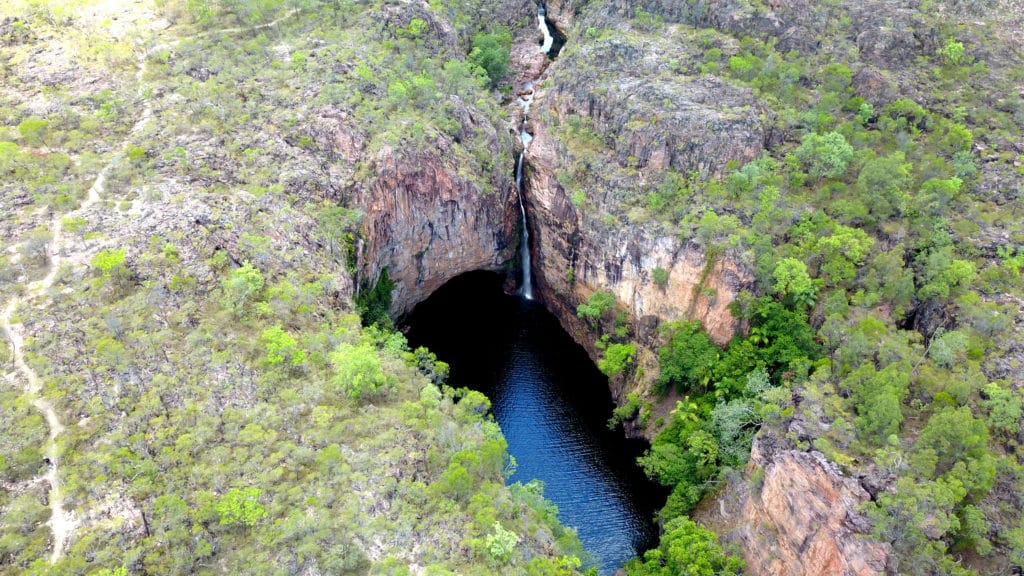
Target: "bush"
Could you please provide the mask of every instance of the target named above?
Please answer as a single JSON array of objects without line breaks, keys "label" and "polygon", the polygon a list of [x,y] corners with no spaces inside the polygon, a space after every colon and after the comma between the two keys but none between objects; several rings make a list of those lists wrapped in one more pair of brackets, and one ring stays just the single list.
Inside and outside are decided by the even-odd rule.
[{"label": "bush", "polygon": [[667,286],[669,273],[665,268],[657,267],[652,270],[652,278],[654,282],[659,288],[663,289]]},{"label": "bush", "polygon": [[245,316],[251,303],[257,298],[264,285],[264,279],[261,272],[250,263],[246,261],[242,266],[231,271],[227,279],[222,282],[221,286],[223,293],[222,304],[240,318]]},{"label": "bush", "polygon": [[607,346],[602,357],[598,362],[598,367],[604,374],[610,378],[620,375],[627,371],[633,365],[636,348],[634,344],[630,343],[625,344],[615,343]]},{"label": "bush", "polygon": [[961,64],[966,61],[964,44],[951,36],[948,39],[946,44],[938,52],[944,61],[948,64],[956,66]]},{"label": "bush", "polygon": [[797,307],[813,306],[817,297],[817,287],[808,274],[806,265],[802,261],[792,258],[783,258],[777,265],[773,274],[774,282],[773,291],[784,296]]},{"label": "bush", "polygon": [[671,324],[666,328],[671,331],[670,343],[659,350],[659,360],[661,372],[657,381],[658,390],[664,394],[673,386],[681,393],[687,393],[698,388],[703,389],[710,383],[714,367],[720,356],[721,350],[714,344],[703,330],[699,321],[693,321],[680,324]]},{"label": "bush", "polygon": [[740,558],[728,555],[724,552],[719,544],[715,533],[700,526],[687,517],[683,516],[670,521],[665,526],[665,530],[658,548],[645,553],[643,561],[636,559],[626,564],[625,568],[628,576],[662,576],[675,575],[698,576],[736,576],[743,573],[744,563]]},{"label": "bush", "polygon": [[497,564],[506,564],[511,558],[515,551],[516,546],[520,540],[519,536],[512,531],[504,529],[499,522],[495,521],[493,528],[493,532],[485,538],[485,548],[490,559]]},{"label": "bush", "polygon": [[392,294],[395,284],[390,280],[387,267],[381,270],[379,278],[371,290],[363,290],[356,298],[356,308],[361,317],[364,326],[378,325],[386,328],[391,326],[392,322],[389,314],[392,301]]},{"label": "bush", "polygon": [[857,189],[858,197],[864,204],[875,221],[879,222],[904,213],[908,197],[907,191],[911,183],[911,164],[907,163],[903,152],[895,152],[890,155],[873,159],[865,164],[857,178]]},{"label": "bush", "polygon": [[473,36],[472,43],[472,48],[468,56],[468,61],[483,69],[490,81],[490,85],[495,88],[507,72],[510,63],[511,33],[506,27],[500,27],[496,32],[480,32]]},{"label": "bush", "polygon": [[333,381],[339,390],[347,396],[355,400],[364,400],[377,394],[390,384],[390,380],[382,369],[380,360],[375,349],[367,344],[354,345],[342,342],[330,355],[330,359],[336,371]]},{"label": "bush", "polygon": [[261,338],[261,344],[266,349],[265,363],[272,365],[280,364],[286,361],[292,366],[302,365],[306,359],[305,352],[299,348],[296,340],[279,326],[274,326],[263,331]]},{"label": "bush", "polygon": [[578,305],[577,310],[577,316],[588,321],[594,327],[599,326],[600,321],[606,312],[614,308],[615,304],[615,295],[609,291],[597,291],[590,296],[587,303]]},{"label": "bush", "polygon": [[853,157],[853,149],[842,134],[835,132],[830,132],[823,135],[811,134],[804,137],[800,146],[795,152],[796,156],[807,168],[809,174],[817,178],[829,178],[839,176],[845,173],[848,164]]},{"label": "bush", "polygon": [[103,250],[97,253],[91,260],[91,265],[102,273],[105,278],[108,278],[122,267],[125,261],[126,253],[126,249],[113,249]]},{"label": "bush", "polygon": [[254,526],[258,521],[267,516],[267,510],[258,502],[262,491],[253,487],[239,489],[235,487],[219,498],[215,506],[220,519],[220,524],[227,526]]}]

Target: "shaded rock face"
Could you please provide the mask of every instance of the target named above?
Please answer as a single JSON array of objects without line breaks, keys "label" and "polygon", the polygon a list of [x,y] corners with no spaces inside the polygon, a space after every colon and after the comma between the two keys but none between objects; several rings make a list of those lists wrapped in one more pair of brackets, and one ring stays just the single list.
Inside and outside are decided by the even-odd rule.
[{"label": "shaded rock face", "polygon": [[871,522],[857,511],[870,497],[857,480],[845,476],[820,453],[776,448],[770,435],[762,433],[755,440],[751,455],[751,471],[759,467],[764,469],[763,486],[747,494],[742,509],[739,529],[729,537],[740,539],[750,574],[787,576],[836,575],[871,576],[885,574],[890,545],[870,539]]},{"label": "shaded rock face", "polygon": [[[612,291],[633,320],[633,333],[640,343],[654,347],[656,324],[675,319],[699,319],[717,343],[726,343],[740,326],[727,307],[741,290],[752,285],[752,274],[742,265],[724,256],[708,263],[703,246],[662,231],[657,223],[631,224],[624,220],[630,190],[648,173],[658,177],[667,170],[719,174],[729,160],[747,161],[760,155],[767,135],[753,94],[711,78],[694,79],[663,74],[668,46],[641,46],[613,40],[575,49],[552,66],[552,87],[537,92],[538,114],[529,126],[535,137],[527,153],[526,193],[539,287],[544,299],[578,341],[589,346],[595,338],[575,315],[575,306],[597,290]],[[583,120],[605,139],[597,154],[581,151],[571,140],[554,133],[554,127]],[[572,173],[588,197],[584,208],[575,206],[558,176]],[[660,267],[668,272],[668,283],[662,288],[653,282],[651,271]],[[625,167],[636,167],[639,176],[626,175]]]},{"label": "shaded rock face", "polygon": [[516,200],[514,187],[510,179],[499,176],[485,188],[459,175],[458,166],[441,150],[409,156],[384,148],[374,161],[375,180],[370,188],[356,198],[356,202],[366,213],[362,228],[361,262],[360,277],[365,285],[372,285],[385,267],[396,287],[393,293],[392,316],[401,317],[446,282],[463,273],[475,270],[501,271],[514,254],[516,245]]}]

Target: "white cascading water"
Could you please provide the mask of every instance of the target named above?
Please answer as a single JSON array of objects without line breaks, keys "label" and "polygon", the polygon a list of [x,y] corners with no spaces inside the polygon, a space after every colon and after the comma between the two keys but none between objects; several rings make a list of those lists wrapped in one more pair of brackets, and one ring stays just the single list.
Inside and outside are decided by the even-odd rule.
[{"label": "white cascading water", "polygon": [[523,180],[523,169],[525,152],[532,140],[532,136],[526,131],[526,121],[529,108],[534,96],[532,84],[528,83],[524,86],[524,94],[518,98],[523,111],[523,123],[520,134],[523,145],[523,150],[520,154],[517,161],[515,178],[522,220],[522,233],[520,249],[523,277],[519,295],[528,300],[533,300],[531,261],[529,241],[529,231],[522,188]]},{"label": "white cascading water", "polygon": [[554,39],[549,30],[546,21],[546,8],[542,5],[538,5],[538,26],[544,37],[544,41],[541,48],[543,53],[548,54],[553,45]]}]

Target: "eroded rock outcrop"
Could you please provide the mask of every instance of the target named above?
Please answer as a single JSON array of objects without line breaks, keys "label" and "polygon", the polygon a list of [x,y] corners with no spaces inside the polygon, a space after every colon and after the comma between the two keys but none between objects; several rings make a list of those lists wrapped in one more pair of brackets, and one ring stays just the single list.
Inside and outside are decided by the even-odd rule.
[{"label": "eroded rock outcrop", "polygon": [[750,472],[763,469],[763,481],[759,487],[745,487],[736,529],[726,538],[740,541],[750,574],[787,576],[836,575],[870,576],[884,574],[890,549],[888,545],[870,538],[871,522],[859,512],[860,505],[869,500],[869,495],[856,479],[845,476],[819,452],[805,452],[778,446],[778,441],[769,433],[761,433],[755,440],[751,453]]}]

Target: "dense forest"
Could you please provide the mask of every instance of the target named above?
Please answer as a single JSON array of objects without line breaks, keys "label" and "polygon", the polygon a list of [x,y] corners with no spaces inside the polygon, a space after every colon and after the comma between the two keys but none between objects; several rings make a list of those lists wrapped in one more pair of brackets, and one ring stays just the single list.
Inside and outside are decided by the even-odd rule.
[{"label": "dense forest", "polygon": [[[0,325],[0,574],[596,574],[573,528],[562,525],[540,482],[508,483],[516,463],[482,393],[446,384],[450,367],[425,348],[411,349],[401,330],[402,315],[443,281],[428,253],[440,235],[431,222],[426,248],[405,248],[401,229],[382,234],[385,213],[430,219],[395,189],[487,214],[473,221],[501,250],[466,249],[466,270],[491,266],[515,281],[518,207],[509,194],[524,193],[541,242],[552,242],[541,210],[555,189],[565,218],[611,246],[630,233],[670,239],[700,254],[690,306],[729,304],[730,338],[718,338],[697,313],[648,319],[609,280],[538,253],[541,298],[590,352],[620,399],[608,425],[651,440],[638,465],[671,493],[658,516],[661,544],[623,566],[629,576],[767,574],[738,504],[762,492],[773,453],[807,453],[858,487],[856,540],[882,552],[884,569],[862,573],[978,575],[1024,571],[1024,280],[1024,48],[1024,7],[1014,0],[959,2],[564,1],[546,7],[568,41],[557,57],[531,68],[540,38],[533,0],[143,0],[14,0],[0,7]],[[537,85],[528,127],[538,135],[527,178],[550,186],[513,190],[513,161],[522,147],[515,99],[525,80]],[[667,300],[679,272],[665,263],[642,271],[645,288]],[[713,283],[725,268],[741,279],[731,302]]]}]

